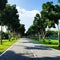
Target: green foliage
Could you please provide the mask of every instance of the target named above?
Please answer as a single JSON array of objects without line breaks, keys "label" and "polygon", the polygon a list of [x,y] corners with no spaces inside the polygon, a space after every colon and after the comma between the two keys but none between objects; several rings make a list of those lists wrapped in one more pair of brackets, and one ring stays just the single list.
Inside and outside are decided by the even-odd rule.
[{"label": "green foliage", "polygon": [[[60,11],[60,6],[58,5],[53,5],[53,2],[47,2],[43,4],[42,8],[43,8],[41,13],[43,14],[46,19],[48,19],[48,27],[50,28],[51,27],[55,27],[55,24],[58,24],[58,20],[60,19],[60,13],[59,15]],[[50,22],[50,23],[49,24],[49,22]]]},{"label": "green foliage", "polygon": [[[45,3],[44,3],[42,7],[43,7],[42,12],[42,13],[44,16],[48,21],[47,25],[48,25],[49,28],[54,27],[55,29],[55,24],[59,25],[58,24],[58,22],[60,18],[60,5],[57,4],[55,5],[54,6],[52,2],[47,2]],[[59,48],[60,46],[60,38],[58,40],[59,40]],[[59,38],[60,36],[60,34],[59,32]]]},{"label": "green foliage", "polygon": [[15,36],[16,35],[20,34],[23,35],[25,30],[23,29],[25,29],[24,25],[20,24],[20,22],[18,12],[16,8],[16,5],[13,5],[7,4],[5,10],[4,9],[5,14],[4,19],[5,19],[4,23],[7,27],[8,25],[8,31],[9,31],[11,32],[9,33],[14,32]]},{"label": "green foliage", "polygon": [[58,0],[58,3],[60,3],[60,0]]},{"label": "green foliage", "polygon": [[7,1],[8,0],[0,0],[0,26],[2,24],[3,26],[4,22],[3,24],[4,20],[2,19],[4,19],[3,14],[4,16],[4,9],[6,5]]},{"label": "green foliage", "polygon": [[[20,20],[19,19],[18,10],[16,9],[16,5],[5,4],[7,3],[7,0],[0,0],[0,22],[1,28],[4,24],[4,26],[7,26],[8,34],[7,34],[3,32],[2,33],[2,27],[1,29],[1,36],[0,34],[1,38],[1,45],[2,43],[2,39],[5,39],[9,37],[9,42],[12,34],[14,37],[18,37],[18,34],[21,35],[19,34],[23,35],[25,30],[25,27],[23,25],[21,28]],[[11,33],[14,32],[13,34]]]},{"label": "green foliage", "polygon": [[24,37],[25,31],[25,25],[24,24],[20,24],[20,28],[19,31],[22,37],[23,35]]},{"label": "green foliage", "polygon": [[30,27],[26,33],[26,35],[35,35],[38,31],[37,32],[37,27],[34,25],[30,26]]},{"label": "green foliage", "polygon": [[[58,40],[54,39],[51,39],[51,38],[47,39],[46,38],[44,43],[42,40],[34,39],[35,38],[31,39],[41,44],[43,44],[47,46],[55,49],[60,50],[60,47],[58,47]],[[49,44],[49,39],[50,39],[50,40],[51,44]]]},{"label": "green foliage", "polygon": [[7,2],[7,0],[0,0],[0,25],[5,23],[3,23],[4,21],[4,16],[3,18],[4,14],[4,10]]},{"label": "green foliage", "polygon": [[36,26],[37,32],[38,33],[40,31],[41,27],[41,21],[40,14],[36,14],[36,16],[34,18],[33,25]]},{"label": "green foliage", "polygon": [[56,31],[48,30],[46,36],[47,37],[56,37],[57,39],[58,35],[58,31]]},{"label": "green foliage", "polygon": [[8,39],[8,33],[2,32],[2,39]]},{"label": "green foliage", "polygon": [[[6,5],[7,1],[8,0],[0,0],[0,22],[1,28],[3,24],[4,26],[4,16],[3,18],[4,14],[4,9]],[[2,45],[2,27],[1,29],[0,37],[1,43]]]},{"label": "green foliage", "polygon": [[[53,2],[47,2],[42,5],[42,9],[41,14],[36,14],[36,16],[34,18],[33,25],[28,29],[27,34],[31,35],[29,36],[33,35],[34,32],[36,32],[35,35],[40,34],[43,38],[44,40],[45,35],[48,36],[56,36],[57,38],[57,33],[52,31],[51,33],[51,31],[47,31],[47,35],[45,29],[47,26],[50,28],[52,27],[55,28],[55,24],[59,25],[58,24],[58,20],[60,19],[60,6],[58,5],[54,5]],[[32,27],[35,26],[35,29]]]},{"label": "green foliage", "polygon": [[5,18],[4,16],[5,20],[4,24],[7,25],[10,30],[16,29],[14,28],[17,27],[19,23],[19,21],[17,13],[18,13],[15,5],[10,6],[12,5],[6,5],[5,12]]},{"label": "green foliage", "polygon": [[0,0],[0,10],[3,10],[4,9],[7,2],[7,0]]},{"label": "green foliage", "polygon": [[53,2],[47,2],[42,5],[42,9],[41,13],[42,15],[42,19],[44,17],[46,21],[47,19],[47,25],[50,29],[50,27],[55,27],[55,22],[57,25],[58,21],[58,18],[56,21],[56,17],[55,6],[53,4]]},{"label": "green foliage", "polygon": [[[2,39],[8,39],[8,33],[4,32],[2,32]],[[1,33],[1,32],[0,31],[0,33]]]},{"label": "green foliage", "polygon": [[46,32],[45,33],[45,29],[47,26],[47,18],[46,20],[42,14],[41,13],[41,17],[40,14],[36,14],[36,17],[35,15],[34,19],[32,27],[31,25],[27,32],[28,35],[33,36],[37,36],[37,37],[41,35],[43,37],[44,37]]}]

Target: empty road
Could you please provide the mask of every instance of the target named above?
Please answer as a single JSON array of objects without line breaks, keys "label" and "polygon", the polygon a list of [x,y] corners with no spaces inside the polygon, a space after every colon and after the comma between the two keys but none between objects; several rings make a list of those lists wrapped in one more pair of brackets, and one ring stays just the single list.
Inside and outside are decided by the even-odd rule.
[{"label": "empty road", "polygon": [[27,38],[22,38],[22,40],[20,40],[10,47],[5,53],[0,56],[0,60],[60,60],[60,51],[50,48],[41,44],[37,43],[36,42],[31,40]]}]

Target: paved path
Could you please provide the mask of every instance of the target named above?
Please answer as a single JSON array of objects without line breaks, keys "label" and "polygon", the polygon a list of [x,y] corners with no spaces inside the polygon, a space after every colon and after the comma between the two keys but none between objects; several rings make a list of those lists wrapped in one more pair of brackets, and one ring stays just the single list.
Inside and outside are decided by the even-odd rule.
[{"label": "paved path", "polygon": [[39,44],[33,41],[26,38],[23,38],[23,39],[16,43],[6,51],[6,53],[1,56],[0,55],[0,60],[60,60],[60,51],[47,47],[41,44]]}]

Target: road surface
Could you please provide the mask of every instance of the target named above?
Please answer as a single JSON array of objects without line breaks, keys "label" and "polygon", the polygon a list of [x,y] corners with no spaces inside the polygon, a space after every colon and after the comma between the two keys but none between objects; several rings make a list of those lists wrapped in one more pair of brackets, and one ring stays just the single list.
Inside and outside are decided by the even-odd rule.
[{"label": "road surface", "polygon": [[8,49],[5,53],[0,56],[0,60],[60,60],[60,51],[53,49],[38,43],[27,38],[23,38],[23,39],[17,42]]}]

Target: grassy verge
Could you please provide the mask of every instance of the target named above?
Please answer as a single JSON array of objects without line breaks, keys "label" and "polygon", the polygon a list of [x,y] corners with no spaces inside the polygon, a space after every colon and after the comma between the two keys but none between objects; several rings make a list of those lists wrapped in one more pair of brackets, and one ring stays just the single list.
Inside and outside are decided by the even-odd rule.
[{"label": "grassy verge", "polygon": [[[45,41],[44,43],[42,39],[40,40],[36,39],[32,39],[35,41],[41,44],[43,44],[50,47],[55,49],[60,50],[60,47],[58,47],[58,40],[52,39],[45,39]],[[49,43],[50,41],[50,45]]]},{"label": "grassy verge", "polygon": [[3,40],[3,44],[1,45],[0,46],[0,54],[10,47],[12,45],[20,39],[16,40],[11,40],[10,42],[7,40]]}]

